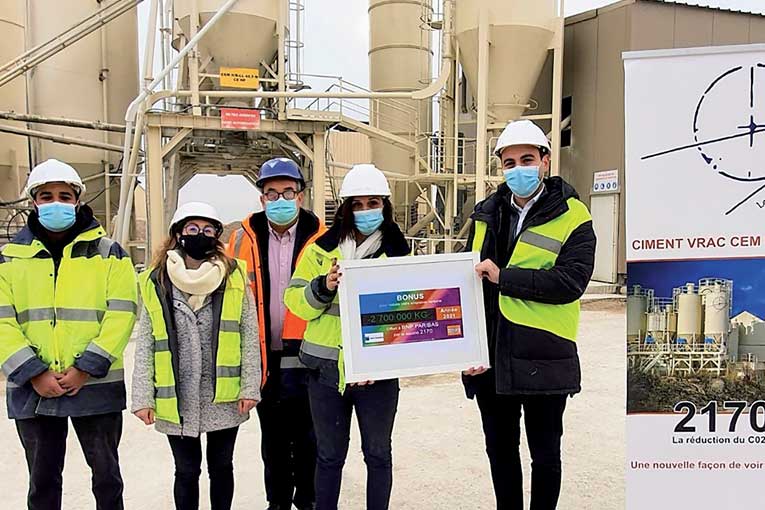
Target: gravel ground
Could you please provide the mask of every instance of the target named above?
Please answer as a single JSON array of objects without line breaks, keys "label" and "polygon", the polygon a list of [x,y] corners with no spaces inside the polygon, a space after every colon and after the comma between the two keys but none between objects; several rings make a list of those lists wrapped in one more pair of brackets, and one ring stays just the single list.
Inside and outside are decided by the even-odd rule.
[{"label": "gravel ground", "polygon": [[[492,509],[494,500],[476,403],[466,400],[457,375],[450,374],[406,380],[403,384],[394,437],[394,485],[391,508],[396,510],[451,509]],[[580,331],[579,347],[583,366],[583,393],[570,400],[565,417],[563,489],[559,509],[564,510],[612,510],[624,508],[624,423],[625,417],[624,306],[621,302],[604,301],[585,304]],[[125,502],[128,509],[172,509],[172,459],[165,437],[145,427],[135,418],[126,414],[123,439],[120,450],[125,488]],[[266,508],[259,448],[260,434],[257,420],[254,416],[240,431],[235,458],[237,489],[233,508],[247,510]],[[0,449],[5,453],[0,468],[0,486],[4,500],[0,507],[7,509],[24,509],[27,480],[24,457],[13,423],[5,419],[0,422]],[[76,510],[94,508],[89,488],[89,473],[72,430],[64,476],[64,508]],[[358,432],[354,426],[351,449],[344,473],[341,509],[364,509],[365,472],[360,449]],[[127,370],[131,372],[133,344],[126,351]],[[527,490],[529,482],[528,454],[523,444]],[[202,490],[205,495],[208,487],[203,475]],[[204,496],[201,508],[210,508]]]}]

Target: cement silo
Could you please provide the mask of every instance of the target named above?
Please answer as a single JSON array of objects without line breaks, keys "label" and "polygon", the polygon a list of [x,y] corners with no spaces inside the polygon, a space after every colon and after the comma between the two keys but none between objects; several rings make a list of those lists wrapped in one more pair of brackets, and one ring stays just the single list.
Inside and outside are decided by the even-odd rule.
[{"label": "cement silo", "polygon": [[678,288],[674,290],[674,297],[678,313],[678,343],[681,339],[690,344],[701,343],[703,334],[702,325],[702,316],[703,312],[701,296],[697,293],[695,284],[689,283],[684,287]]},{"label": "cement silo", "polygon": [[628,343],[638,342],[646,336],[647,329],[648,295],[647,289],[645,289],[639,285],[635,285],[628,290],[627,303],[627,339]]},{"label": "cement silo", "polygon": [[673,341],[677,338],[678,326],[678,314],[674,304],[671,302],[664,307],[666,318],[666,327],[667,341]]},{"label": "cement silo", "polygon": [[648,337],[652,338],[654,343],[660,343],[664,344],[672,342],[676,338],[677,326],[677,314],[672,299],[656,298],[653,301],[647,314],[647,325]]},{"label": "cement silo", "polygon": [[[407,92],[421,89],[430,84],[432,55],[431,44],[431,32],[425,29],[425,21],[433,12],[431,0],[369,0],[370,41],[369,57],[370,89],[376,92]],[[370,124],[386,131],[414,141],[417,134],[430,135],[432,125],[430,100],[417,101],[411,100],[371,100]],[[414,154],[409,150],[396,147],[389,143],[372,139],[372,160],[381,169],[398,173],[413,174],[415,167]],[[421,141],[419,151],[423,157],[428,149],[427,141]]]},{"label": "cement silo", "polygon": [[[460,62],[470,85],[472,94],[477,98],[481,72],[486,73],[488,82],[488,109],[492,115],[492,122],[501,123],[516,119],[522,114],[546,60],[549,48],[555,34],[559,11],[559,0],[458,0],[456,4],[456,30],[460,48]],[[491,44],[488,59],[488,68],[484,70],[479,69],[479,28],[481,12],[485,7]]]},{"label": "cement silo", "polygon": [[704,279],[699,282],[699,293],[702,297],[704,309],[704,335],[705,341],[721,344],[725,343],[731,328],[730,316],[732,300],[732,282],[727,280],[715,279]]},{"label": "cement silo", "polygon": [[[24,184],[29,165],[28,158],[28,143],[26,138],[17,135],[0,133],[0,169],[0,201],[6,202],[17,199]],[[25,8],[26,0],[6,0],[0,13],[0,63],[8,62],[25,51]],[[21,76],[0,88],[0,110],[11,110],[18,113],[27,113],[25,77]],[[12,126],[19,127],[19,124],[8,121],[0,121]],[[6,215],[0,214],[1,219]]]},{"label": "cement silo", "polygon": [[[136,10],[132,9],[39,65],[30,73],[29,106],[30,113],[43,116],[102,121],[121,124],[128,105],[138,93],[138,51]],[[31,47],[48,40],[104,6],[92,0],[27,0],[28,25],[27,44]],[[37,139],[32,142],[34,161],[39,162],[53,157],[73,164],[84,178],[103,172],[107,165],[118,166],[120,154],[72,145],[63,145]],[[108,215],[104,209],[105,197],[111,195],[117,196],[119,192],[117,179],[108,190],[104,178],[89,183],[85,201],[99,197],[90,204],[102,220],[114,213],[117,203]],[[36,130],[121,145],[121,136],[81,129],[39,125]]]},{"label": "cement silo", "polygon": [[[210,63],[206,69],[199,69],[204,74],[219,74],[220,67],[249,68],[260,69],[260,78],[273,79],[265,74],[265,68],[261,63],[272,64],[277,58],[279,41],[277,30],[278,19],[287,19],[287,1],[273,0],[239,0],[205,35],[199,43],[198,50],[201,65],[208,59]],[[221,6],[220,0],[174,0],[174,13],[177,23],[173,41],[174,48],[179,49],[197,32],[191,23],[193,13],[199,16],[199,28],[205,25],[215,14]],[[219,79],[203,80],[200,88],[204,90],[220,90]],[[250,105],[253,100],[233,100],[227,99],[220,101],[230,105]]]}]

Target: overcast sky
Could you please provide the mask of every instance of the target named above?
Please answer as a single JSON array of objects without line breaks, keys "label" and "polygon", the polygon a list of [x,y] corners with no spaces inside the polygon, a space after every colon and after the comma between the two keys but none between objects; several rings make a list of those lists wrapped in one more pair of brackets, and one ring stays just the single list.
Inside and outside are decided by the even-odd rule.
[{"label": "overcast sky", "polygon": [[[368,0],[304,0],[305,10],[303,39],[305,44],[303,73],[340,76],[349,81],[368,87]],[[181,191],[180,203],[195,200],[209,201],[218,208],[225,221],[240,219],[255,208],[259,208],[259,199],[250,184],[242,177],[222,177],[201,175],[196,177]],[[765,0],[686,0],[690,4],[714,4],[727,8],[765,12]],[[566,16],[613,3],[616,0],[566,0]],[[147,22],[149,2],[143,2],[139,7],[139,45],[143,47]],[[315,80],[312,84],[314,89],[325,89],[327,81]]]}]

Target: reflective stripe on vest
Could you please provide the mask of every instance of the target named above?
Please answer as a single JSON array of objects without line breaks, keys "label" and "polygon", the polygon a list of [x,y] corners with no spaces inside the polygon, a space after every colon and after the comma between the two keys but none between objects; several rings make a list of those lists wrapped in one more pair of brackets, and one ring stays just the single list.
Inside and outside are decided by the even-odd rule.
[{"label": "reflective stripe on vest", "polygon": [[[583,224],[591,220],[591,216],[585,205],[575,198],[568,198],[568,211],[544,224],[528,228],[521,233],[508,263],[508,267],[541,270],[548,270],[554,267],[561,249],[573,231]],[[499,305],[502,314],[509,322],[549,332],[562,338],[576,342],[580,312],[580,304],[579,300],[567,304],[559,305],[541,303],[536,301],[517,299],[500,294]],[[472,247],[473,251],[480,251],[485,241],[487,226],[485,222],[477,221],[475,225],[475,232]]]},{"label": "reflective stripe on vest", "polygon": [[[246,285],[244,276],[246,269],[244,262],[237,260],[239,268],[229,275],[224,291],[219,328],[217,332],[218,344],[216,359],[216,378],[214,403],[233,402],[238,400],[241,386],[241,347],[240,322]],[[140,286],[145,307],[151,321],[154,340],[154,360],[155,410],[157,418],[171,423],[180,424],[180,418],[176,385],[177,381],[174,373],[172,355],[169,346],[169,336],[159,294],[161,290],[151,279],[151,268],[140,275]]]},{"label": "reflective stripe on vest", "polygon": [[242,222],[243,226],[234,233],[233,245],[230,241],[227,250],[228,255],[246,263],[247,269],[248,283],[256,302],[259,328],[258,328],[261,359],[261,388],[265,385],[268,372],[265,321],[265,312],[262,283],[260,258],[257,249],[257,243],[253,240],[249,241],[252,248],[249,251],[247,244],[243,243],[245,235],[250,235],[245,231],[244,224],[249,221],[250,216]]},{"label": "reflective stripe on vest", "polygon": [[280,361],[280,368],[284,370],[285,369],[303,369],[307,367],[299,360],[298,356],[283,356]]},{"label": "reflective stripe on vest", "polygon": [[0,257],[0,279],[3,289],[0,293],[0,326],[2,333],[0,344],[0,369],[10,376],[36,358],[46,365],[62,372],[77,362],[78,357],[87,351],[98,355],[92,359],[100,366],[114,370],[124,368],[122,353],[135,323],[136,293],[135,272],[130,259],[117,243],[105,237],[103,229],[95,224],[80,233],[63,248],[56,275],[53,259],[41,241],[26,227],[14,241],[4,245]]},{"label": "reflective stripe on vest", "polygon": [[[301,320],[287,309],[283,325],[282,338],[284,340],[302,340],[307,326],[306,321]],[[299,263],[305,252],[307,247],[316,241],[324,233],[325,229],[320,226],[317,232],[312,235],[306,242],[301,249],[296,260],[296,264]]]}]

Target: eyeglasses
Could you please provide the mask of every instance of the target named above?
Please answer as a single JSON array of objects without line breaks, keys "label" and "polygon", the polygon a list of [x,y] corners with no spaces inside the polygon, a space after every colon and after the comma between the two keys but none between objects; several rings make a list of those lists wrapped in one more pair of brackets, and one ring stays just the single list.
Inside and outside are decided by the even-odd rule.
[{"label": "eyeglasses", "polygon": [[182,233],[185,235],[189,235],[194,236],[199,234],[200,232],[206,236],[214,238],[218,236],[218,229],[212,226],[207,226],[202,228],[198,225],[194,223],[189,223],[184,226]]},{"label": "eyeglasses", "polygon": [[292,189],[288,189],[283,192],[278,192],[274,190],[269,190],[264,194],[266,198],[269,202],[277,201],[281,196],[286,200],[293,200],[297,195],[299,193]]}]

